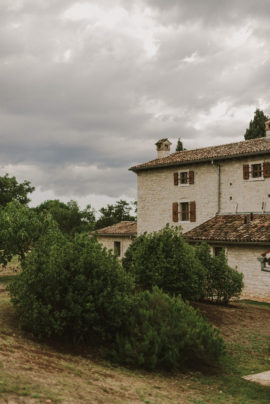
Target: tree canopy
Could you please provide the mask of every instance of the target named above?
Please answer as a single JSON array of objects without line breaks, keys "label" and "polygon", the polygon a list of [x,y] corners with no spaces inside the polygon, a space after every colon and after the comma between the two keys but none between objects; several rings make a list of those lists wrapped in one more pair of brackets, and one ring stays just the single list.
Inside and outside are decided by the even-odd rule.
[{"label": "tree canopy", "polygon": [[246,141],[247,140],[258,138],[265,137],[265,122],[270,118],[264,114],[264,112],[257,108],[254,114],[254,119],[250,121],[249,128],[246,129],[245,136],[244,135]]},{"label": "tree canopy", "polygon": [[67,203],[62,202],[58,200],[47,200],[34,209],[39,213],[46,212],[51,214],[53,218],[58,224],[61,231],[66,234],[73,235],[76,233],[80,233],[93,230],[95,227],[95,214],[93,210],[89,204],[84,210],[80,210],[77,202],[71,200]]},{"label": "tree canopy", "polygon": [[32,193],[35,189],[28,180],[18,184],[16,177],[11,177],[7,174],[0,178],[0,207],[3,207],[13,200],[17,200],[23,205],[27,204],[30,200],[28,197],[28,194]]},{"label": "tree canopy", "polygon": [[[118,200],[115,205],[108,204],[107,207],[102,207],[99,211],[101,214],[100,218],[98,219],[96,223],[96,227],[97,229],[109,226],[117,223],[121,221],[135,221],[136,217],[132,214],[132,210],[133,208],[132,203],[129,203],[123,200]],[[136,203],[134,203],[135,207],[135,212],[136,210]]]},{"label": "tree canopy", "polygon": [[176,152],[179,151],[183,151],[184,150],[183,145],[183,144],[180,138],[178,138],[178,140],[176,148]]}]

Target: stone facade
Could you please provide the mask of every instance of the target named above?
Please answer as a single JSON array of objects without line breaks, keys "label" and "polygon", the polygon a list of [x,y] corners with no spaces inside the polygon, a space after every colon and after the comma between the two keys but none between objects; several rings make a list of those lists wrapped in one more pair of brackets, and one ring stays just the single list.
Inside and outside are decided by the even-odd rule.
[{"label": "stone facade", "polygon": [[132,242],[133,241],[133,237],[126,237],[120,236],[122,237],[112,236],[103,236],[99,235],[98,238],[98,240],[103,246],[112,251],[115,252],[115,242],[121,243],[120,244],[120,253],[119,258],[122,259],[127,249]]},{"label": "stone facade", "polygon": [[[203,162],[197,160],[199,156],[209,157],[209,153],[215,152],[218,156],[219,147],[185,152],[175,153],[164,159],[155,160],[130,168],[137,173],[138,185],[138,235],[159,230],[167,224],[181,226],[184,234],[219,214],[231,214],[270,213],[270,139],[260,139],[235,144],[235,150],[233,144],[221,146],[219,150],[225,150],[228,155],[214,157]],[[230,245],[224,243],[218,245],[226,248],[229,265],[243,273],[245,286],[242,297],[245,298],[270,302],[270,273],[261,270],[261,265],[258,260],[265,251],[270,249],[270,233],[269,241],[260,246],[256,242],[245,245],[238,244]],[[177,203],[178,209],[183,208],[183,203],[196,202],[196,220],[183,220],[183,215],[178,212],[177,222],[173,213],[173,206]],[[179,179],[182,172],[188,173],[192,171],[195,180],[190,183],[175,184],[175,176]],[[263,169],[268,163],[268,174],[254,176],[252,171],[255,164],[260,164]],[[244,179],[244,166],[248,166],[248,179]],[[183,161],[190,158],[194,154],[194,160],[188,163]],[[243,150],[243,154],[239,152],[238,144]]]},{"label": "stone facade", "polygon": [[[188,231],[204,222],[219,213],[262,212],[270,212],[270,178],[255,179],[251,178],[247,180],[243,180],[243,164],[249,164],[262,163],[266,161],[270,162],[270,156],[255,156],[247,158],[242,158],[226,160],[216,163],[209,162],[198,164],[192,164],[171,168],[160,168],[141,171],[137,171],[138,183],[138,234],[155,231],[161,229],[168,223],[172,225],[181,225],[184,232]],[[189,202],[196,201],[196,222],[185,221],[173,222],[172,211],[172,204],[175,202]],[[175,172],[187,172],[190,170],[194,171],[194,184],[182,185],[174,185],[173,176]],[[220,190],[219,187],[219,169],[218,164],[220,167]]]},{"label": "stone facade", "polygon": [[258,260],[266,250],[269,250],[269,246],[264,246],[224,245],[226,253],[228,259],[228,263],[231,267],[236,269],[244,275],[244,288],[241,298],[260,301],[270,302],[270,272],[261,271],[261,264]]}]

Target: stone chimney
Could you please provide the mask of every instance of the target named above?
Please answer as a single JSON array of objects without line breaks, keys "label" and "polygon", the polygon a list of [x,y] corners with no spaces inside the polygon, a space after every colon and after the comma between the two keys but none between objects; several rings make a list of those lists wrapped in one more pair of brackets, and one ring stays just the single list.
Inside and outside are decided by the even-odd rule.
[{"label": "stone chimney", "polygon": [[170,155],[170,147],[172,143],[166,138],[165,139],[161,139],[157,142],[155,143],[157,151],[157,157],[158,159],[162,158],[167,157]]},{"label": "stone chimney", "polygon": [[268,120],[265,122],[265,126],[266,136],[268,138],[270,138],[270,120]]}]

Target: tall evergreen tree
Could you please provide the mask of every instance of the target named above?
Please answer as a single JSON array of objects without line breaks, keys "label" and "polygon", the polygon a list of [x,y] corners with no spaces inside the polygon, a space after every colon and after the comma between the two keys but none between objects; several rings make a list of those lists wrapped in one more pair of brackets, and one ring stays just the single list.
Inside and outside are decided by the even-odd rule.
[{"label": "tall evergreen tree", "polygon": [[246,129],[245,138],[245,140],[248,140],[258,138],[265,137],[265,123],[269,118],[264,113],[264,112],[257,108],[254,114],[254,119],[250,121],[249,128]]},{"label": "tall evergreen tree", "polygon": [[178,140],[176,148],[176,152],[179,151],[183,151],[184,150],[183,145],[183,144],[180,138],[178,138]]}]

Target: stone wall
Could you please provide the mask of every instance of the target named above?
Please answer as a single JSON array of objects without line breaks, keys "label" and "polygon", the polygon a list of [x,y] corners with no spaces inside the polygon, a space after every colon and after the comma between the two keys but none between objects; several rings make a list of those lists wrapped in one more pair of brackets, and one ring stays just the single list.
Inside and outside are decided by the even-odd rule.
[{"label": "stone wall", "polygon": [[270,272],[266,272],[261,270],[261,265],[258,259],[265,251],[269,250],[269,246],[262,247],[258,246],[227,246],[226,251],[228,260],[228,264],[232,267],[236,269],[244,274],[244,282],[245,286],[241,297],[247,299],[253,300],[270,302]]},{"label": "stone wall", "polygon": [[[218,211],[218,165],[208,162],[206,163],[189,165],[176,168],[153,169],[137,173],[138,179],[138,234],[155,231],[161,229],[168,223],[174,225],[181,225],[184,232],[188,231],[213,217]],[[243,180],[243,164],[269,161],[269,155],[268,158],[254,156],[256,157],[232,159],[220,162],[220,213],[257,212],[270,211],[270,178]],[[172,219],[172,204],[175,202],[189,202],[196,201],[196,222],[189,222],[187,221],[175,223]],[[177,172],[190,170],[194,171],[194,184],[174,186],[173,173]]]},{"label": "stone wall", "polygon": [[120,258],[123,258],[127,249],[132,242],[133,240],[133,238],[127,237],[107,236],[98,236],[98,240],[102,245],[108,249],[111,249],[114,253],[114,242],[120,242]]},{"label": "stone wall", "polygon": [[[214,216],[217,211],[217,189],[218,185],[217,176],[217,167],[210,164],[192,165],[191,166],[181,167],[181,170],[175,168],[143,171],[138,173],[138,235],[146,231],[150,232],[158,230],[164,227],[167,223],[175,225],[181,225],[184,232],[188,231]],[[172,204],[175,202],[191,202],[196,201],[196,222],[180,222],[176,223],[172,221]],[[194,184],[175,186],[173,180],[173,174],[178,171],[187,171],[192,169],[194,172]]]}]

